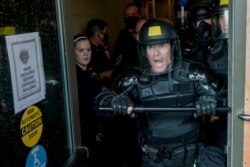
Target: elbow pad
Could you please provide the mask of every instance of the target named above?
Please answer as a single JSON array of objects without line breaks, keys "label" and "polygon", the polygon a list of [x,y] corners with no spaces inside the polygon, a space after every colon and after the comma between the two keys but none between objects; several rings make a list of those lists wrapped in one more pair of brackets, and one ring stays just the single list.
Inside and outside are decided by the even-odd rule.
[{"label": "elbow pad", "polygon": [[98,94],[95,98],[95,105],[98,106],[103,107],[107,107],[111,106],[111,102],[113,98],[117,95],[115,92],[108,90],[106,90]]},{"label": "elbow pad", "polygon": [[220,84],[218,79],[210,72],[209,73],[208,69],[201,65],[202,64],[191,64],[189,68],[189,73],[188,78],[193,81],[197,81],[199,84],[198,84],[201,90],[203,90],[206,94],[211,95],[217,95],[222,88],[221,84]]},{"label": "elbow pad", "polygon": [[98,94],[95,98],[93,109],[96,115],[96,116],[101,117],[112,117],[113,113],[108,110],[106,111],[102,111],[98,109],[101,107],[109,107],[111,106],[111,102],[112,100],[117,94],[112,91],[108,90],[106,90]]},{"label": "elbow pad", "polygon": [[115,82],[112,88],[113,88],[113,90],[119,94],[125,92],[127,90],[133,85],[138,82],[138,79],[141,74],[141,73],[138,69],[134,68],[129,68],[119,76],[116,80],[118,82]]}]

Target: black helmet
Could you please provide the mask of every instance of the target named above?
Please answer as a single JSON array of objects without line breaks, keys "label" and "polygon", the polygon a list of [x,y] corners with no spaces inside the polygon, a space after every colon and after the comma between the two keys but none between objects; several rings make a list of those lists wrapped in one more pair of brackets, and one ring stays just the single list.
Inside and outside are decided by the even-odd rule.
[{"label": "black helmet", "polygon": [[224,5],[219,5],[214,8],[214,13],[220,13],[225,11],[228,10],[228,4],[222,4]]},{"label": "black helmet", "polygon": [[139,34],[139,41],[137,41],[141,44],[147,44],[145,45],[152,44],[156,44],[160,43],[169,42],[177,38],[177,34],[175,30],[174,26],[172,22],[166,19],[162,19],[158,18],[159,19],[149,19],[142,27]]},{"label": "black helmet", "polygon": [[211,17],[212,15],[212,13],[210,7],[207,5],[195,5],[197,6],[193,6],[190,10],[191,19],[194,21],[195,21]]},{"label": "black helmet", "polygon": [[228,8],[229,0],[214,0],[214,2],[213,7],[214,5],[213,12],[215,13],[222,12],[226,10],[228,10]]},{"label": "black helmet", "polygon": [[199,45],[203,47],[206,47],[210,41],[212,36],[212,27],[211,23],[212,15],[212,11],[209,5],[205,4],[199,4],[194,6],[190,9],[190,13],[192,21],[193,21],[192,26],[194,30],[196,33],[197,40],[199,41]]},{"label": "black helmet", "polygon": [[[140,64],[142,71],[143,72],[152,75],[159,75],[165,73],[167,73],[173,70],[180,65],[181,59],[181,50],[178,36],[174,26],[172,22],[166,19],[162,18],[156,18],[154,19],[149,19],[142,27],[139,33],[138,47],[138,51],[140,60]],[[165,56],[169,58],[168,62],[163,60],[162,62],[166,64],[165,65],[163,69],[157,72],[154,70],[148,56],[147,49],[151,48],[155,48],[155,54],[159,52],[157,50],[158,46],[156,45],[161,45],[165,47],[171,46],[170,47],[169,51],[166,56],[165,54],[159,56],[161,57]]]},{"label": "black helmet", "polygon": [[182,8],[182,6],[185,10],[189,10],[189,5],[188,0],[176,0],[174,6],[174,11],[176,12]]}]

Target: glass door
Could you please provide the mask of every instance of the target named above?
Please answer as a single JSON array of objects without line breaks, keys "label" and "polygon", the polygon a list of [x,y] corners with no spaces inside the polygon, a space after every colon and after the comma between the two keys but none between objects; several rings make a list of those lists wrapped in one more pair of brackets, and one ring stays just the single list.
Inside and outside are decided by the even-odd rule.
[{"label": "glass door", "polygon": [[61,1],[53,0],[4,0],[0,2],[1,11],[0,14],[0,82],[0,129],[1,133],[0,142],[0,158],[1,166],[8,166],[12,167],[23,166],[65,166],[75,152],[76,144],[73,137],[74,132],[73,127],[72,108],[68,78],[70,78],[67,67],[67,62],[65,56],[65,46],[63,32]]}]

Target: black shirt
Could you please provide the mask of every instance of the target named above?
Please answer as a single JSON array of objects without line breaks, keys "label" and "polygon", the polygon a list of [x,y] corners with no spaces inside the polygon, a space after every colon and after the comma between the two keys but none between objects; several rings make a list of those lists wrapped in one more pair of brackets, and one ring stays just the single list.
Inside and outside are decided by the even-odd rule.
[{"label": "black shirt", "polygon": [[115,77],[127,68],[130,67],[138,67],[139,65],[139,58],[138,54],[137,47],[138,44],[136,40],[133,36],[127,29],[124,29],[119,32],[115,45],[113,57],[114,69],[113,73],[113,77]]},{"label": "black shirt", "polygon": [[98,47],[92,44],[91,43],[92,55],[90,63],[90,66],[93,67],[96,72],[99,73],[109,70],[113,69],[112,66],[110,59],[109,59],[104,51],[105,50],[101,47]]},{"label": "black shirt", "polygon": [[93,102],[96,95],[101,92],[101,81],[97,74],[90,70],[89,69],[85,71],[81,69],[77,64],[76,67],[77,77],[78,89],[79,107],[80,113],[80,117],[82,136],[82,140],[83,144],[89,144],[95,140],[93,138],[95,134],[95,114],[93,110],[92,111],[93,106]]}]

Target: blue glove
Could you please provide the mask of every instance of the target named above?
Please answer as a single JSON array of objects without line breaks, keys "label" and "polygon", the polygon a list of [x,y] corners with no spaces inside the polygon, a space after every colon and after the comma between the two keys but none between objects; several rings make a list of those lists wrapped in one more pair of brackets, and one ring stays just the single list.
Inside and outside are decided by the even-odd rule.
[{"label": "blue glove", "polygon": [[213,96],[203,95],[199,97],[195,104],[196,111],[194,113],[194,117],[196,118],[200,116],[209,116],[214,115],[216,114],[217,102],[216,98]]},{"label": "blue glove", "polygon": [[133,103],[131,99],[127,96],[123,95],[118,95],[114,97],[113,98],[111,102],[111,105],[113,109],[113,113],[116,115],[128,115],[132,117],[136,116],[134,112],[130,112],[129,114],[128,109],[129,107],[133,107]]}]

